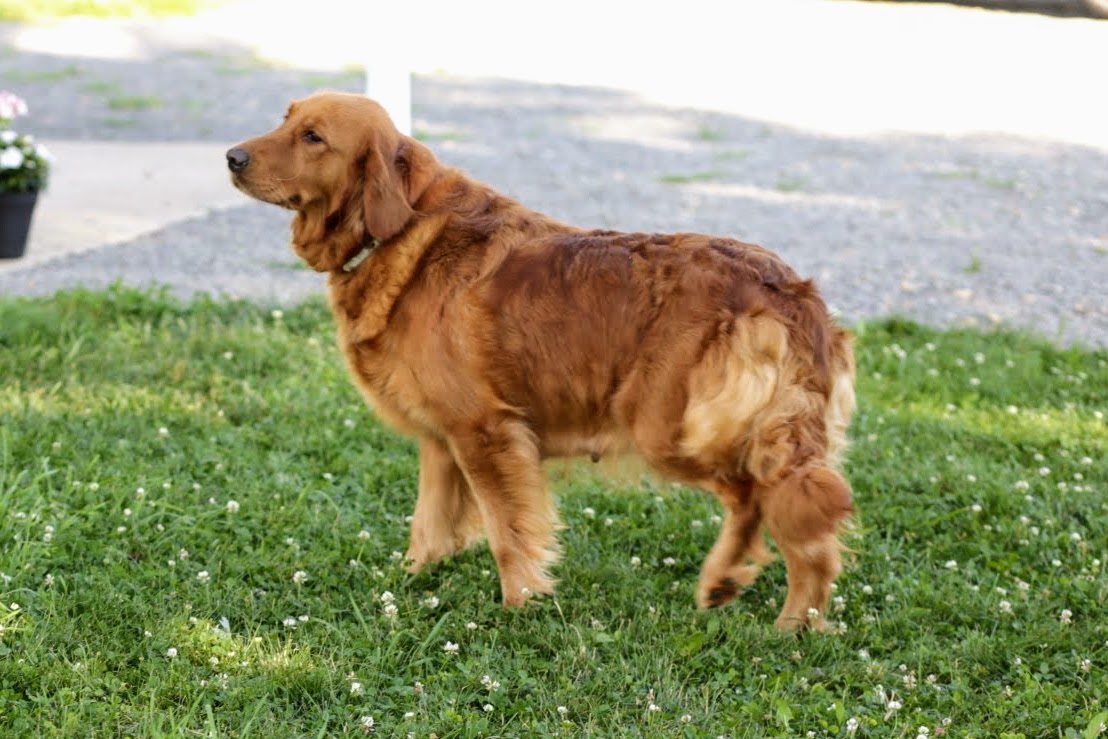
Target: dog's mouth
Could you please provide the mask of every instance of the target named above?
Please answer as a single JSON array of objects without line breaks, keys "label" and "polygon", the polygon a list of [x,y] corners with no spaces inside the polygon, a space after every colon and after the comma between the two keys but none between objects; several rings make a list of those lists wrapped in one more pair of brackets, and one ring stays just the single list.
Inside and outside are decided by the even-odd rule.
[{"label": "dog's mouth", "polygon": [[240,173],[231,173],[232,184],[238,189],[251,197],[261,201],[291,210],[297,210],[304,200],[300,194],[288,194],[279,186],[275,184],[261,184],[247,181]]}]

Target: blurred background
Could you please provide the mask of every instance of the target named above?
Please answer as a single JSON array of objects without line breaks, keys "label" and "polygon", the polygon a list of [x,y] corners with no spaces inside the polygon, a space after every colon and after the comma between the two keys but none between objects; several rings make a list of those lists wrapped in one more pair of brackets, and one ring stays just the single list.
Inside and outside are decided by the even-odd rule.
[{"label": "blurred background", "polygon": [[319,280],[288,267],[287,213],[254,205],[229,186],[221,157],[227,147],[276,126],[290,100],[322,88],[365,92],[368,74],[410,78],[412,132],[444,159],[545,212],[585,226],[722,233],[766,244],[821,281],[834,304],[849,318],[898,313],[933,323],[1016,323],[1069,339],[1108,343],[1108,311],[1101,287],[1108,278],[1108,109],[1103,92],[1108,60],[1108,23],[1098,0],[919,3],[848,0],[759,0],[652,4],[566,0],[557,3],[487,0],[418,3],[258,0],[0,0],[0,86],[26,98],[31,114],[19,124],[49,144],[56,157],[54,182],[41,200],[26,258],[0,265],[0,291],[46,292],[70,284],[167,282],[184,295],[203,290],[283,302],[319,291]]}]

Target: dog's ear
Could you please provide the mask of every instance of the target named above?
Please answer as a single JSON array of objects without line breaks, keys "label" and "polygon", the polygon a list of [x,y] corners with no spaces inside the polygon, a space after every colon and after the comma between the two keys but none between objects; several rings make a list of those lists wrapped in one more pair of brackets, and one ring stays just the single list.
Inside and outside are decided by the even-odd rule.
[{"label": "dog's ear", "polygon": [[408,188],[397,165],[397,150],[395,146],[384,145],[379,139],[367,155],[365,166],[365,181],[363,195],[363,211],[366,230],[370,236],[381,241],[387,240],[402,230],[413,214],[408,195]]},{"label": "dog's ear", "polygon": [[419,141],[402,135],[397,157],[397,164],[406,183],[406,192],[409,205],[414,207],[435,177],[438,166],[438,162],[431,150]]}]

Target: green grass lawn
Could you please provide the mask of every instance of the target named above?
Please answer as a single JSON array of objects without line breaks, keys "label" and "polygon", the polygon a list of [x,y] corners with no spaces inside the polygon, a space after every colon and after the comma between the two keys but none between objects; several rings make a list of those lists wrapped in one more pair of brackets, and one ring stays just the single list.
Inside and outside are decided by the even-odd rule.
[{"label": "green grass lawn", "polygon": [[481,547],[414,578],[400,568],[416,483],[416,447],[377,424],[349,383],[321,302],[276,313],[244,303],[199,301],[185,306],[153,295],[117,290],[0,302],[0,736],[269,737],[393,736],[644,737],[818,736],[1094,737],[1108,718],[1108,533],[1108,353],[1061,350],[1022,335],[932,331],[898,321],[859,326],[859,405],[849,470],[859,509],[853,561],[840,579],[830,616],[844,625],[839,634],[783,636],[771,629],[786,585],[779,562],[731,607],[704,613],[692,607],[697,570],[715,535],[719,511],[711,497],[648,479],[607,482],[574,465],[552,468],[567,528],[559,594],[516,612],[502,612],[492,557]]}]

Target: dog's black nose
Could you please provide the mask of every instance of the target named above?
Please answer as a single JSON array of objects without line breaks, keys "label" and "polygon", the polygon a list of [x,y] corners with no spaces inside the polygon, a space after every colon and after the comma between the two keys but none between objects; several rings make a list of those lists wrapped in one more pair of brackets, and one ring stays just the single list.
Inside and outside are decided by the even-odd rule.
[{"label": "dog's black nose", "polygon": [[246,168],[250,161],[250,155],[246,150],[236,147],[227,151],[226,156],[229,169],[234,172],[240,172]]}]

